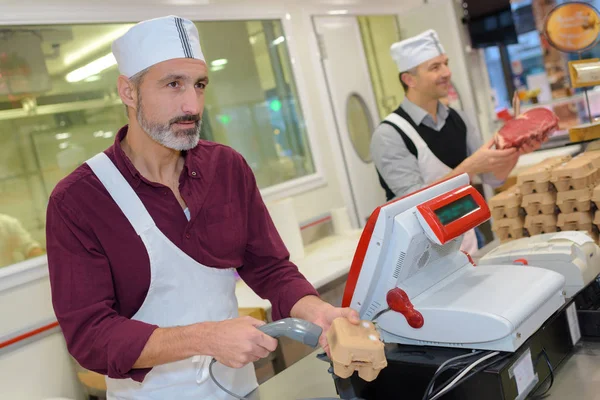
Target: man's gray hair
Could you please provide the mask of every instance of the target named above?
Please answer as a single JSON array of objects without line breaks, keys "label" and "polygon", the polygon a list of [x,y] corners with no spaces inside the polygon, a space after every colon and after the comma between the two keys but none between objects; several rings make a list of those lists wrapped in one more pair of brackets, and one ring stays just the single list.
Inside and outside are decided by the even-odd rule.
[{"label": "man's gray hair", "polygon": [[[145,68],[147,69],[142,70],[131,77],[130,76],[129,80],[132,84],[137,94],[137,96],[138,104],[141,100],[141,95],[139,89],[143,81],[144,76],[146,75],[149,69],[150,68]],[[125,105],[125,111],[127,118],[128,116],[128,107],[129,106]]]},{"label": "man's gray hair", "polygon": [[417,74],[418,68],[419,67],[414,67],[406,71],[404,71],[399,73],[399,79],[402,86],[404,90],[405,94],[407,93],[409,88],[404,82],[402,79],[402,75],[406,73],[408,73],[414,76],[415,75]]}]

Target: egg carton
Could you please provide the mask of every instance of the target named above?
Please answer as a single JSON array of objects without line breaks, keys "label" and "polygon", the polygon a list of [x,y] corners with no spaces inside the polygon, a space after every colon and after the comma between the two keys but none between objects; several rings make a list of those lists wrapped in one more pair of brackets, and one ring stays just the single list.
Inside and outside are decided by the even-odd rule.
[{"label": "egg carton", "polygon": [[525,219],[525,228],[530,236],[546,233],[550,233],[557,232],[557,219],[556,215],[552,214],[541,214],[539,215],[527,215]]},{"label": "egg carton", "polygon": [[596,186],[592,189],[592,195],[591,199],[592,201],[596,206],[596,207],[600,209],[600,185]]},{"label": "egg carton", "polygon": [[357,325],[352,324],[345,318],[336,318],[332,323],[327,335],[327,340],[330,348],[331,360],[333,365],[334,373],[341,378],[348,378],[356,371],[358,371],[358,376],[364,380],[370,382],[376,378],[381,370],[387,366],[387,360],[385,356],[384,345],[380,338],[379,334],[372,322],[366,321],[362,321]]},{"label": "egg carton", "polygon": [[594,187],[596,185],[598,177],[598,168],[594,166],[592,160],[588,157],[579,156],[554,168],[551,172],[551,181],[558,192],[573,190],[579,190],[590,187]]},{"label": "egg carton", "polygon": [[542,193],[554,190],[553,186],[551,183],[551,170],[555,167],[571,160],[571,156],[559,156],[549,158],[531,167],[517,175],[517,184],[520,189],[521,195],[527,195],[535,193]]},{"label": "egg carton", "polygon": [[593,188],[583,188],[585,189],[560,192],[558,192],[556,198],[556,203],[562,214],[563,213],[586,212],[591,210],[592,204]]},{"label": "egg carton", "polygon": [[589,211],[585,212],[563,213],[558,215],[557,222],[557,227],[562,231],[579,231],[577,230],[592,232],[594,227],[594,216],[592,212]]},{"label": "egg carton", "polygon": [[522,214],[521,203],[523,199],[518,186],[515,185],[511,187],[493,197],[487,202],[493,219],[514,218]]},{"label": "egg carton", "polygon": [[506,242],[512,240],[518,239],[526,236],[526,233],[524,229],[524,216],[518,216],[513,218],[492,219],[492,231],[497,235],[501,242]]},{"label": "egg carton", "polygon": [[556,196],[556,192],[550,191],[549,192],[535,193],[523,196],[521,205],[525,210],[528,215],[537,215],[542,214],[547,215],[556,213],[556,204],[557,200]]},{"label": "egg carton", "polygon": [[597,210],[595,213],[593,222],[599,229],[600,227],[600,210]]},{"label": "egg carton", "polygon": [[598,179],[600,179],[600,151],[587,151],[577,156],[576,158],[581,158],[589,160],[592,164],[597,170]]}]

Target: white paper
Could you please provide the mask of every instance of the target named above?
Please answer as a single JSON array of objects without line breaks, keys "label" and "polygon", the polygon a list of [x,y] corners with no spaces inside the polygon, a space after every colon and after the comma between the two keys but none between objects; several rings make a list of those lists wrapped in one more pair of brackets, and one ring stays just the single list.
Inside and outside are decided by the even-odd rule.
[{"label": "white paper", "polygon": [[577,231],[564,231],[553,235],[551,240],[562,239],[567,239],[580,246],[582,246],[587,243],[594,243],[594,240],[590,236],[583,232]]},{"label": "white paper", "polygon": [[530,350],[528,349],[513,366],[512,370],[517,386],[518,391],[518,395],[520,395],[526,390],[530,388],[531,384],[535,381],[536,377],[534,371],[532,359]]},{"label": "white paper", "polygon": [[581,333],[578,318],[576,306],[574,302],[566,311],[569,327],[573,345],[577,344],[581,338]]}]

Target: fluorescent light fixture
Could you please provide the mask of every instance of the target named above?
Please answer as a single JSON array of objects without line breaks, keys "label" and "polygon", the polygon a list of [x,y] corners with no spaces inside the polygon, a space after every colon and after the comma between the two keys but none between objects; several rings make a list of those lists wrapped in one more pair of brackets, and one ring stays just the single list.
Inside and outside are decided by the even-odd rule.
[{"label": "fluorescent light fixture", "polygon": [[63,140],[67,139],[71,137],[71,134],[69,133],[59,133],[55,135],[55,139],[58,140]]},{"label": "fluorescent light fixture", "polygon": [[215,67],[219,66],[223,66],[227,64],[228,62],[228,60],[226,59],[218,59],[211,62],[211,66]]},{"label": "fluorescent light fixture", "polygon": [[329,13],[327,14],[332,15],[343,15],[348,14],[348,10],[332,10],[327,12]]},{"label": "fluorescent light fixture", "polygon": [[279,37],[272,41],[273,46],[278,45],[284,42],[285,40],[284,36],[279,36]]},{"label": "fluorescent light fixture", "polygon": [[99,80],[102,78],[98,75],[94,75],[89,77],[83,80],[86,82],[94,82]]},{"label": "fluorescent light fixture", "polygon": [[104,132],[102,136],[103,138],[108,139],[113,137],[114,135],[115,134],[111,131],[107,132]]},{"label": "fluorescent light fixture", "polygon": [[68,142],[61,142],[58,147],[59,147],[59,149],[63,150],[68,148],[69,144]]},{"label": "fluorescent light fixture", "polygon": [[216,65],[218,66],[214,66],[210,67],[210,71],[213,72],[215,72],[223,70],[225,67],[225,65]]},{"label": "fluorescent light fixture", "polygon": [[117,62],[113,54],[111,53],[106,55],[95,60],[84,66],[74,70],[66,75],[66,80],[71,83],[78,82],[85,79],[98,74],[103,71],[117,64]]},{"label": "fluorescent light fixture", "polygon": [[88,56],[92,54],[113,42],[117,38],[125,34],[133,25],[127,24],[116,29],[102,36],[96,40],[89,44],[65,56],[64,61],[64,66],[69,66]]}]

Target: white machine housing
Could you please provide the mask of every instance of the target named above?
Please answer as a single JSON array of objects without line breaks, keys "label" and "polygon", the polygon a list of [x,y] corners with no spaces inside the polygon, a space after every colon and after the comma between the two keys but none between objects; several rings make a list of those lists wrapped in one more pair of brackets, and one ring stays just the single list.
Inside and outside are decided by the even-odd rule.
[{"label": "white machine housing", "polygon": [[600,273],[600,248],[587,233],[578,231],[566,231],[562,232],[543,234],[516,240],[503,244],[492,250],[477,262],[481,266],[503,264],[518,264],[538,267],[554,271],[565,277],[565,291],[567,297],[572,297],[594,280]]},{"label": "white machine housing", "polygon": [[[344,295],[344,306],[349,306],[359,311],[361,319],[371,320],[377,316],[376,322],[383,342],[505,351],[515,351],[557,310],[564,304],[564,277],[556,272],[539,268],[508,265],[492,265],[482,268],[473,266],[469,255],[460,251],[463,233],[475,226],[466,226],[454,237],[447,237],[443,242],[431,240],[432,230],[416,207],[462,188],[470,188],[469,177],[465,174],[437,184],[381,207],[371,218],[376,220],[373,227],[369,221],[357,250]],[[404,290],[413,306],[423,316],[424,324],[419,328],[412,328],[403,314],[390,309],[386,299],[388,292],[397,287]],[[482,197],[477,206],[487,213],[487,217],[477,222],[478,225],[489,218],[489,210]]]}]

